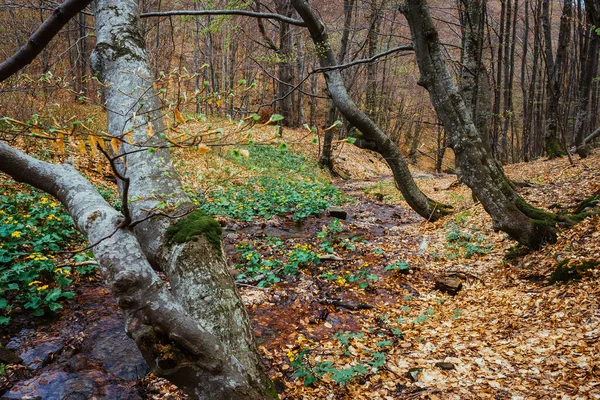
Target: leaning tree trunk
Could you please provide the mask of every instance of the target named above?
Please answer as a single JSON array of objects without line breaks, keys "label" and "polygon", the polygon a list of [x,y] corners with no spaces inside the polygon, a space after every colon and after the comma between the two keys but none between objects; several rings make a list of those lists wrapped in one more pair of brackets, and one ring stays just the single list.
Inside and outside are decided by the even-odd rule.
[{"label": "leaning tree trunk", "polygon": [[63,203],[78,228],[94,246],[93,251],[107,284],[126,318],[128,335],[134,339],[147,362],[156,373],[166,377],[195,399],[268,399],[264,388],[250,376],[234,355],[224,349],[223,342],[186,311],[152,268],[135,234],[129,228],[119,228],[124,217],[108,204],[91,184],[70,164],[56,165],[35,159],[0,142],[0,171],[7,173],[17,181],[27,183],[50,194]]},{"label": "leaning tree trunk", "polygon": [[421,77],[418,83],[427,89],[439,119],[443,124],[453,146],[455,157],[461,173],[462,180],[471,188],[486,210],[492,216],[494,228],[504,231],[524,245],[538,248],[543,242],[555,240],[552,215],[534,208],[517,195],[502,169],[493,158],[490,147],[477,130],[473,122],[472,117],[463,99],[458,92],[453,80],[448,71],[442,51],[438,35],[425,0],[407,0],[401,7],[401,11],[407,18],[411,31]]},{"label": "leaning tree trunk", "polygon": [[375,150],[382,155],[392,170],[396,185],[411,208],[424,218],[435,220],[449,212],[449,207],[428,198],[417,186],[412,177],[407,164],[397,145],[380,130],[378,126],[359,109],[349,95],[340,72],[336,67],[337,61],[331,46],[325,26],[306,0],[291,0],[293,6],[306,24],[316,48],[319,49],[318,56],[332,100],[344,118],[361,132],[365,139],[372,141],[375,145]]},{"label": "leaning tree trunk", "polygon": [[[130,215],[132,221],[147,220],[135,226],[134,232],[150,264],[165,273],[170,282],[173,294],[185,311],[207,331],[217,338],[222,352],[238,360],[247,380],[245,389],[256,398],[267,397],[265,393],[272,390],[272,385],[266,374],[252,335],[248,319],[232,278],[229,274],[220,239],[216,243],[205,238],[180,242],[168,240],[167,230],[181,227],[185,230],[203,230],[210,221],[189,217],[179,220],[159,216],[147,218],[165,205],[175,216],[194,207],[183,190],[171,163],[166,144],[161,136],[165,132],[159,102],[153,90],[152,75],[140,28],[137,0],[96,0],[96,46],[92,58],[92,64],[106,86],[106,102],[109,134],[122,140],[120,148],[120,174],[129,180]],[[215,398],[196,377],[186,377],[200,398]],[[120,188],[124,190],[124,182],[120,182]],[[154,132],[149,139],[148,132]]]}]

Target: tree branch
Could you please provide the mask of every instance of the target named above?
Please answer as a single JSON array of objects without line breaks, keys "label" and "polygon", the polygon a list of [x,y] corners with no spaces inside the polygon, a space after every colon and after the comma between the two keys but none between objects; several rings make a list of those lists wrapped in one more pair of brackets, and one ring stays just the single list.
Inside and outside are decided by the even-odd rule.
[{"label": "tree branch", "polygon": [[412,45],[401,45],[403,46],[398,46],[368,58],[356,60],[345,64],[336,65],[332,66],[317,68],[310,73],[325,72],[335,70],[341,70],[349,68],[356,65],[373,62],[382,57],[401,51],[413,51],[414,49]]},{"label": "tree branch", "polygon": [[236,15],[268,19],[272,19],[292,25],[301,26],[305,26],[305,22],[274,13],[259,12],[243,10],[170,10],[172,11],[158,12],[151,12],[140,14],[141,19],[142,18],[172,16],[192,16],[215,15]]},{"label": "tree branch", "polygon": [[50,17],[44,21],[38,29],[20,49],[9,58],[0,64],[0,83],[12,75],[24,67],[32,62],[35,58],[70,20],[79,12],[83,10],[87,5],[91,3],[91,0],[67,0],[55,9]]}]

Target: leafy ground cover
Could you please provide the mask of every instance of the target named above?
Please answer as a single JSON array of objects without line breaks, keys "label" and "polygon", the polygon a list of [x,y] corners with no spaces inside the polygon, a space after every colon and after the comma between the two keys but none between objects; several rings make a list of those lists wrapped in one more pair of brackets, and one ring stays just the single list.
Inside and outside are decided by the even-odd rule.
[{"label": "leafy ground cover", "polygon": [[74,245],[83,243],[82,238],[74,228],[72,219],[65,213],[61,204],[39,191],[7,182],[1,182],[5,194],[0,196],[0,267],[2,271],[0,278],[0,325],[9,325],[12,314],[27,310],[33,317],[39,317],[49,312],[55,312],[63,307],[62,302],[73,298],[74,294],[70,289],[74,277],[92,273],[96,266],[87,262],[91,258],[87,253],[77,254],[71,262],[64,262],[62,251]]},{"label": "leafy ground cover", "polygon": [[[599,351],[600,317],[596,311],[600,294],[597,263],[600,258],[600,216],[590,217],[571,229],[560,231],[558,242],[533,253],[522,250],[504,234],[492,231],[489,218],[464,185],[454,185],[455,175],[415,173],[419,185],[430,197],[456,206],[456,212],[434,223],[426,223],[410,210],[395,190],[385,167],[375,155],[340,143],[336,151],[337,168],[353,179],[333,182],[314,162],[317,149],[305,132],[286,131],[288,146],[242,145],[216,148],[202,155],[180,151],[177,162],[187,188],[205,211],[216,215],[221,223],[232,275],[237,280],[262,352],[283,399],[386,399],[409,398],[451,399],[486,398],[592,398],[600,396],[600,373],[594,359]],[[600,190],[599,153],[570,167],[567,160],[538,161],[507,167],[512,179],[527,184],[520,193],[536,206],[551,210],[572,211],[581,201]],[[143,399],[184,398],[182,394],[155,376],[142,378]],[[435,279],[447,275],[462,282],[462,288],[455,296],[440,291]],[[33,250],[11,237],[18,224],[5,234],[23,262]],[[340,204],[349,212],[348,220],[336,220],[322,211],[332,204]],[[78,280],[63,289],[53,276],[42,282],[66,292],[77,288]],[[35,224],[44,226],[53,209],[42,208]],[[59,300],[61,317],[76,307],[74,302]],[[111,202],[118,202],[110,185],[98,182]],[[41,195],[32,194],[31,205],[41,208]],[[66,220],[56,212],[61,221],[52,220],[52,233]]]}]

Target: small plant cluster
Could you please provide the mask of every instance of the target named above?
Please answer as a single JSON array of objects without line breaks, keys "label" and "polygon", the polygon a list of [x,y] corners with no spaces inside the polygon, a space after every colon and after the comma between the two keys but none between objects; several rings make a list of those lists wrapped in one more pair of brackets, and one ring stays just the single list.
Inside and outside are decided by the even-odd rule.
[{"label": "small plant cluster", "polygon": [[[334,362],[329,360],[317,362],[312,366],[307,357],[311,350],[310,347],[297,346],[297,348],[289,351],[287,355],[291,365],[295,371],[293,376],[302,380],[305,386],[310,386],[321,380],[328,382],[332,381],[342,386],[351,381],[358,378],[367,376],[375,373],[385,365],[386,359],[385,349],[390,347],[394,342],[385,340],[378,343],[378,351],[364,350],[366,357],[356,360],[349,359],[346,366],[337,366]],[[365,339],[365,335],[361,333],[352,333],[338,332],[333,336],[337,341],[340,347],[343,358],[351,358],[350,346],[352,341]]]},{"label": "small plant cluster", "polygon": [[354,271],[347,270],[340,273],[336,274],[329,270],[321,275],[324,278],[331,281],[335,281],[340,284],[352,284],[357,286],[361,289],[367,289],[370,285],[370,283],[378,281],[379,277],[377,274],[373,273],[368,263],[363,263]]},{"label": "small plant cluster", "polygon": [[469,258],[477,254],[486,254],[490,252],[491,248],[491,243],[484,244],[486,236],[482,234],[473,234],[462,231],[458,225],[452,223],[447,227],[448,231],[446,235],[447,242],[445,246],[447,258],[451,260],[455,259],[459,257]]},{"label": "small plant cluster", "polygon": [[297,221],[312,215],[319,215],[331,206],[342,203],[344,199],[342,192],[326,180],[315,177],[314,172],[319,168],[301,155],[284,149],[265,146],[250,145],[243,149],[249,157],[241,156],[240,151],[234,152],[229,156],[234,163],[248,170],[255,171],[260,174],[241,183],[232,183],[226,187],[219,187],[208,193],[206,198],[197,198],[202,210],[211,215],[221,215],[244,221],[251,221],[258,216],[268,220],[276,215],[292,215],[293,220]]},{"label": "small plant cluster", "polygon": [[[0,196],[0,267],[3,271],[0,275],[0,326],[9,324],[11,311],[16,307],[30,310],[33,316],[42,316],[48,311],[55,311],[63,307],[59,301],[73,298],[74,293],[67,290],[72,281],[73,273],[87,274],[94,270],[89,266],[78,267],[58,266],[54,256],[67,241],[80,240],[80,236],[74,229],[72,220],[59,203],[37,191],[32,191]],[[76,262],[87,260],[88,255],[80,254],[75,257]]]},{"label": "small plant cluster", "polygon": [[296,275],[301,268],[308,265],[321,263],[318,255],[310,250],[309,244],[298,244],[284,256],[285,261],[281,261],[272,256],[266,257],[261,254],[260,250],[268,248],[275,249],[280,249],[284,245],[279,238],[267,238],[267,240],[256,248],[251,245],[242,245],[237,247],[237,251],[241,253],[242,262],[235,267],[244,271],[236,278],[240,280],[249,279],[259,279],[257,287],[266,287],[281,281],[280,275]]}]

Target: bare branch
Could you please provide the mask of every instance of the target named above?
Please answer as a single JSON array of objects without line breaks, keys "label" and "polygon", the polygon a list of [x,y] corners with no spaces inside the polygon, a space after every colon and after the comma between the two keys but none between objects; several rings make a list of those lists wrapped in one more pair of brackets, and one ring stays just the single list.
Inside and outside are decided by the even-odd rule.
[{"label": "bare branch", "polygon": [[302,20],[298,20],[274,13],[259,12],[244,10],[170,10],[172,11],[158,12],[154,12],[144,13],[140,15],[141,18],[175,16],[192,16],[215,15],[238,15],[259,18],[279,20],[278,21],[292,25],[301,26],[305,26],[305,24]]},{"label": "bare branch", "polygon": [[0,64],[0,83],[12,75],[24,67],[32,62],[35,58],[58,33],[76,14],[84,9],[87,5],[91,3],[91,0],[67,0],[56,8],[50,17],[44,21],[38,29],[20,49],[9,58]]}]

